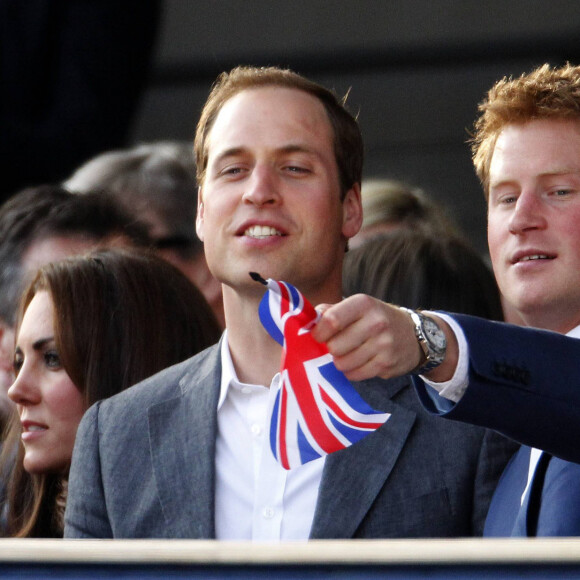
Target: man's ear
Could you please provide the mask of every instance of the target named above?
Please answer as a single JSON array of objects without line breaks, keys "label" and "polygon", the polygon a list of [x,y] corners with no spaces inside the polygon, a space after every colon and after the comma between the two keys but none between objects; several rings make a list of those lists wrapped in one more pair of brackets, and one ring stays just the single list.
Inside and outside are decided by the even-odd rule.
[{"label": "man's ear", "polygon": [[342,233],[348,240],[358,233],[362,225],[363,213],[361,197],[361,191],[360,184],[356,183],[346,192],[343,202],[343,218]]},{"label": "man's ear", "polygon": [[204,240],[203,230],[204,222],[204,214],[203,193],[201,186],[198,191],[198,198],[196,218],[196,232],[198,236],[203,243]]}]

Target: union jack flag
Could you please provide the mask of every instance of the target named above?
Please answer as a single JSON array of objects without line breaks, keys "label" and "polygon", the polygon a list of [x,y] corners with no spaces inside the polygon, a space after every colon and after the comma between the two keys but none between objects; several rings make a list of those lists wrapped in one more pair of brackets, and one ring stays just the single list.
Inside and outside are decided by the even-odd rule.
[{"label": "union jack flag", "polygon": [[273,407],[270,428],[270,446],[278,462],[287,470],[352,445],[379,427],[389,418],[391,414],[374,411],[360,396],[344,375],[336,367],[326,345],[317,342],[310,336],[310,331],[318,319],[318,314],[314,308],[295,287],[285,282],[264,279],[252,272],[251,277],[267,285],[268,289],[259,306],[260,320],[270,335],[283,346],[281,365],[281,380]]}]

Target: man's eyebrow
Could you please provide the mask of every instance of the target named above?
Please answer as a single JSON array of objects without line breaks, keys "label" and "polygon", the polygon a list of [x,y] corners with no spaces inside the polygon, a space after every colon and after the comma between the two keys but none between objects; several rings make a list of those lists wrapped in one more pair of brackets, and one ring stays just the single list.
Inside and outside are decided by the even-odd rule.
[{"label": "man's eyebrow", "polygon": [[[578,168],[566,168],[556,169],[544,172],[537,175],[537,178],[541,179],[555,177],[564,176],[569,175],[580,176],[580,167]],[[494,181],[490,182],[489,187],[492,188],[496,188],[507,185],[518,184],[518,178],[511,178],[507,178]]]},{"label": "man's eyebrow", "polygon": [[517,179],[506,178],[508,179],[503,179],[489,182],[489,186],[490,190],[500,188],[498,187],[513,185],[517,183]]},{"label": "man's eyebrow", "polygon": [[218,162],[229,157],[235,156],[240,154],[246,151],[246,149],[242,147],[234,147],[225,150],[220,153],[216,156],[215,161]]},{"label": "man's eyebrow", "polygon": [[[304,153],[319,156],[320,154],[314,149],[302,144],[288,144],[275,149],[274,151],[279,154],[282,153]],[[215,162],[242,154],[248,151],[248,149],[244,147],[232,147],[221,152],[215,157]]]},{"label": "man's eyebrow", "polygon": [[289,153],[302,152],[304,153],[318,155],[317,151],[305,145],[297,144],[289,144],[278,149],[279,152],[284,153]]},{"label": "man's eyebrow", "polygon": [[555,177],[569,175],[580,175],[580,168],[568,168],[564,168],[551,170],[540,174],[540,177]]}]

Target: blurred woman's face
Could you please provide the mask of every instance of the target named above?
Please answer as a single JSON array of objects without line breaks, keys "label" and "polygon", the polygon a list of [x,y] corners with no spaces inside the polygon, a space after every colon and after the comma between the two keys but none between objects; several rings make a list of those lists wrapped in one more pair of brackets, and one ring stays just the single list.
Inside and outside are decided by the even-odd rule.
[{"label": "blurred woman's face", "polygon": [[85,409],[82,394],[73,383],[62,366],[54,338],[54,310],[52,300],[47,291],[40,291],[33,298],[25,312],[17,338],[14,360],[16,379],[7,394],[16,404],[22,427],[22,442],[25,451],[24,467],[29,473],[66,472],[70,465],[76,432]]}]

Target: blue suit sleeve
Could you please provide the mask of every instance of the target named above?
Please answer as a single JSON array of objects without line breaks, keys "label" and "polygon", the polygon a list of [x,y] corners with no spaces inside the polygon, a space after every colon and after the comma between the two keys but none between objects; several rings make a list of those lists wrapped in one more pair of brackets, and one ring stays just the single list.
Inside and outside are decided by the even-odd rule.
[{"label": "blue suit sleeve", "polygon": [[555,333],[489,321],[469,316],[452,315],[462,327],[470,347],[469,385],[462,399],[456,404],[448,403],[415,376],[413,381],[421,403],[430,412],[444,417],[493,429],[523,444],[545,450],[555,456],[571,461],[580,462],[580,447],[577,443],[580,439],[580,379],[577,362],[580,358],[580,340]]}]

